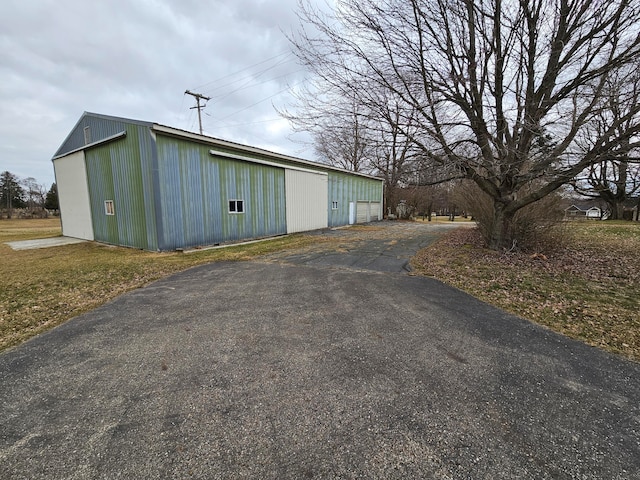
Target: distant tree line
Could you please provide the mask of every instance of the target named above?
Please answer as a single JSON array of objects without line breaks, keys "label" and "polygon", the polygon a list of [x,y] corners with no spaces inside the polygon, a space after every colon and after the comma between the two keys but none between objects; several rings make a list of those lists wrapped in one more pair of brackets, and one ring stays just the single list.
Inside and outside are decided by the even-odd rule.
[{"label": "distant tree line", "polygon": [[56,183],[54,183],[47,189],[45,185],[39,183],[35,178],[31,177],[21,178],[9,171],[5,171],[0,174],[0,210],[2,217],[10,219],[20,217],[37,217],[41,218],[46,217],[51,213],[57,214],[59,209],[58,195]]}]

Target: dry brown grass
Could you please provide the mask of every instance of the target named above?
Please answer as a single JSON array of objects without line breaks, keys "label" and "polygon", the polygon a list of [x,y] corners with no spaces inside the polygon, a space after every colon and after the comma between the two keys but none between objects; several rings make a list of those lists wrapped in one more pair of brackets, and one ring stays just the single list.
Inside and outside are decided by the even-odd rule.
[{"label": "dry brown grass", "polygon": [[640,224],[627,222],[594,222],[570,223],[566,231],[566,246],[542,253],[515,253],[507,254],[484,249],[479,231],[466,229],[452,231],[435,244],[423,250],[414,258],[412,265],[416,272],[433,277],[461,289],[482,300],[574,338],[634,360],[640,361],[640,297],[638,289],[640,282]]},{"label": "dry brown grass", "polygon": [[214,261],[245,260],[287,248],[300,247],[323,240],[319,237],[296,235],[275,238],[268,241],[221,249],[200,251],[188,254],[174,253],[155,253],[126,248],[112,247],[90,242],[43,249],[14,251],[2,242],[60,236],[60,225],[57,219],[40,220],[0,220],[0,334],[0,350],[16,345],[79,314],[95,308],[125,292],[145,285],[162,277],[193,266]]},{"label": "dry brown grass", "polygon": [[[412,265],[416,272],[434,277],[468,292],[476,297],[577,339],[636,360],[640,360],[640,300],[638,290],[640,275],[640,224],[601,222],[572,223],[568,231],[567,247],[542,254],[505,254],[484,249],[477,230],[464,228],[452,232],[414,257]],[[184,254],[143,252],[138,250],[86,243],[36,250],[14,251],[2,242],[55,236],[61,234],[58,219],[0,221],[0,350],[16,345],[83,312],[90,310],[123,293],[175,272],[200,264],[226,260],[247,260],[284,249],[308,247],[319,242],[338,242],[331,248],[338,248],[343,238],[328,239],[318,236],[295,235],[247,245]]]},{"label": "dry brown grass", "polygon": [[32,219],[26,220],[22,219],[0,220],[0,243],[35,238],[43,238],[61,236],[60,218],[54,217],[46,219]]}]

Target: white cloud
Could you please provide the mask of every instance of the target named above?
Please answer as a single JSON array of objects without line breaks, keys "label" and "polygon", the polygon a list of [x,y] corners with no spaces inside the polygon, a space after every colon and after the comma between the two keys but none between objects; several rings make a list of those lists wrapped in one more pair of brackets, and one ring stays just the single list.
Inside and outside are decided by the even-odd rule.
[{"label": "white cloud", "polygon": [[288,102],[287,86],[301,83],[304,74],[289,51],[289,45],[282,31],[288,32],[297,25],[296,0],[233,0],[204,2],[195,0],[122,0],[117,2],[73,0],[2,0],[0,7],[0,171],[8,170],[22,177],[32,177],[48,185],[54,181],[50,159],[83,112],[88,111],[157,122],[188,130],[198,130],[192,98],[183,94],[188,88],[212,97],[204,112],[203,121],[206,132],[214,136],[294,155],[310,154],[310,148],[290,141],[291,131],[272,106]]}]

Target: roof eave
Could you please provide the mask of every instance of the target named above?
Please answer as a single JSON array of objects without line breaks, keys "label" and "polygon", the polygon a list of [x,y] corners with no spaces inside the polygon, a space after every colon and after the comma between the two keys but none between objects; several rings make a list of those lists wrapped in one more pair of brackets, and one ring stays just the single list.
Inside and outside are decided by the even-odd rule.
[{"label": "roof eave", "polygon": [[382,181],[382,179],[372,175],[349,171],[328,165],[282,154],[259,148],[228,141],[179,129],[155,123],[151,127],[154,132],[176,137],[183,138],[219,147],[233,149],[248,153],[274,158],[303,165],[314,168],[321,168]]}]

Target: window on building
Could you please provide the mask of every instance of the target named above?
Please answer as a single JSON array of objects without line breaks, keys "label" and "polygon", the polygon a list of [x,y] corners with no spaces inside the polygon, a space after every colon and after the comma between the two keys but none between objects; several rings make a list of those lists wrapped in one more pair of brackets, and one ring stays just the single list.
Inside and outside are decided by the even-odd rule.
[{"label": "window on building", "polygon": [[105,214],[108,215],[115,215],[114,204],[115,203],[111,200],[107,200],[104,202],[105,208]]},{"label": "window on building", "polygon": [[338,208],[338,202],[336,201],[332,201],[332,208],[333,210],[337,210]]},{"label": "window on building", "polygon": [[244,201],[242,200],[229,200],[229,213],[244,213]]}]

